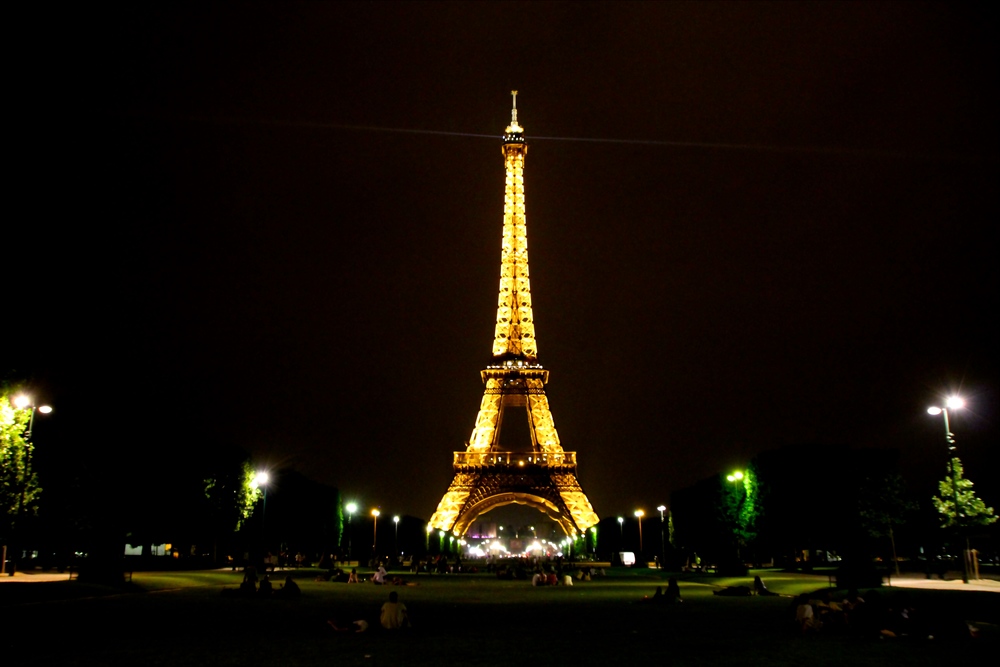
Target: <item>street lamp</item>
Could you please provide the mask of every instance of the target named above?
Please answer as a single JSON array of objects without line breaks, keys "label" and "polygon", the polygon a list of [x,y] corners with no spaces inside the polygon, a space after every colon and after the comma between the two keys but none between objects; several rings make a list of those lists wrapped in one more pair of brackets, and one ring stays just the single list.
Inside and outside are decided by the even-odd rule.
[{"label": "street lamp", "polygon": [[644,515],[644,511],[640,509],[635,511],[634,514],[637,517],[639,528],[640,548],[639,553],[641,558],[643,551],[642,525],[642,518]]},{"label": "street lamp", "polygon": [[371,514],[373,517],[373,561],[377,560],[377,519],[381,512],[377,509],[372,509]]},{"label": "street lamp", "polygon": [[352,520],[353,514],[357,511],[358,507],[356,503],[350,502],[344,507],[348,513],[348,561],[352,561]]},{"label": "street lamp", "polygon": [[741,559],[740,550],[739,525],[740,507],[739,484],[744,477],[743,471],[736,471],[726,477],[727,480],[733,483],[733,497],[735,501],[733,507],[733,535],[736,546],[736,552],[737,560]]},{"label": "street lamp", "polygon": [[261,536],[264,550],[268,553],[267,548],[266,523],[266,506],[269,476],[268,472],[263,470],[258,470],[255,475],[252,483],[255,490],[263,487],[263,500],[261,524]]},{"label": "street lamp", "polygon": [[52,412],[51,406],[45,405],[39,406],[35,406],[31,398],[24,394],[20,394],[13,399],[15,407],[19,409],[30,409],[31,411],[29,418],[29,425],[24,435],[25,439],[30,439],[32,433],[34,417],[36,410],[44,414],[48,414]]},{"label": "street lamp", "polygon": [[393,519],[395,531],[394,540],[394,557],[400,554],[398,547],[398,527],[400,519],[399,515],[394,515]]},{"label": "street lamp", "polygon": [[[965,404],[964,400],[956,396],[952,396],[947,399],[943,408],[934,406],[928,408],[926,412],[935,416],[939,414],[943,415],[945,430],[945,437],[950,455],[950,467],[955,515],[956,527],[961,535],[960,511],[957,478],[957,472],[955,464],[956,450],[954,434],[950,431],[950,426],[948,409],[962,409]],[[963,583],[969,583],[967,550],[963,550],[962,565]]]},{"label": "street lamp", "polygon": [[665,505],[661,505],[656,508],[660,514],[661,522],[661,544],[660,567],[663,568],[665,557],[665,544],[664,529],[665,517],[664,513],[667,508]]}]

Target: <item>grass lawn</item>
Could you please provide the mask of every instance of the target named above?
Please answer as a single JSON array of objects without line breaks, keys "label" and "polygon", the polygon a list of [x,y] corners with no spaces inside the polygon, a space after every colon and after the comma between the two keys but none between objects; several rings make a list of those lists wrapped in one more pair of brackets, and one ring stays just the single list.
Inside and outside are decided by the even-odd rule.
[{"label": "grass lawn", "polygon": [[[224,571],[137,573],[127,591],[70,582],[0,584],[0,608],[5,619],[0,633],[4,656],[23,656],[16,664],[70,665],[505,665],[530,660],[550,664],[611,665],[653,660],[666,665],[790,665],[935,665],[990,663],[1000,645],[993,632],[969,641],[866,640],[851,636],[798,636],[788,629],[790,597],[724,597],[711,594],[720,585],[749,584],[752,578],[728,579],[689,575],[681,580],[682,605],[640,604],[667,576],[651,570],[610,570],[609,577],[568,587],[534,588],[524,581],[500,581],[488,575],[406,576],[417,586],[400,587],[314,582],[315,570],[292,572],[304,593],[300,600],[271,600],[222,597],[222,586],[237,587],[242,575]],[[1000,596],[992,593],[908,590],[918,608],[940,610],[962,618],[996,624],[1000,619]],[[378,608],[394,589],[406,604],[415,628],[394,634],[378,629]],[[761,574],[771,590],[790,595],[825,587],[827,577],[766,572]],[[369,620],[373,629],[361,634],[335,633],[325,623],[326,618]],[[900,589],[886,589],[890,597]]]}]

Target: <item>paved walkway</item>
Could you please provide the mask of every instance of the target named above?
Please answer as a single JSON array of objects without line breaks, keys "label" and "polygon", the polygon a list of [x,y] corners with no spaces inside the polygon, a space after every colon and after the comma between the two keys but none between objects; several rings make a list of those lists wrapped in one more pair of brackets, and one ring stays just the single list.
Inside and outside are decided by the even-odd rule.
[{"label": "paved walkway", "polygon": [[[964,584],[959,577],[947,580],[935,579],[927,579],[924,575],[905,574],[897,577],[892,577],[890,586],[898,588],[910,588],[940,590],[982,591],[1000,593],[1000,580],[990,579],[970,580],[969,584]],[[64,581],[70,579],[69,573],[58,573],[34,571],[19,571],[12,577],[7,573],[0,575],[0,584],[7,582],[41,582]]]},{"label": "paved walkway", "polygon": [[891,578],[891,587],[945,590],[1000,592],[1000,581],[989,579],[970,580],[968,584],[963,583],[960,578],[944,580],[936,579],[928,579],[924,576],[912,575],[904,575]]},{"label": "paved walkway", "polygon": [[[61,573],[30,571],[26,572],[22,571],[18,571],[12,576],[8,573],[0,574],[0,584],[8,582],[42,582],[65,581],[70,579],[70,572]],[[72,577],[75,578],[75,572]]]}]

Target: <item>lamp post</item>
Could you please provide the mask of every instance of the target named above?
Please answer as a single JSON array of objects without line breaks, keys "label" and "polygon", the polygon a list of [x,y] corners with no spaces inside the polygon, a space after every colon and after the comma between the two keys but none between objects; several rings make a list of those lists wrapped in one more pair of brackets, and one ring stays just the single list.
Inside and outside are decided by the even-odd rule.
[{"label": "lamp post", "polygon": [[[955,515],[956,527],[961,537],[961,515],[959,501],[957,478],[957,471],[955,465],[956,450],[954,434],[950,431],[950,426],[948,409],[960,409],[965,406],[964,400],[956,396],[947,398],[944,408],[933,406],[927,409],[928,414],[935,415],[942,414],[945,428],[945,437],[950,456],[950,467]],[[962,562],[963,583],[969,584],[969,576],[967,560],[967,549],[963,549]]]},{"label": "lamp post", "polygon": [[740,501],[738,489],[740,483],[744,476],[743,471],[736,471],[726,477],[727,480],[733,483],[734,502],[733,517],[733,529],[737,560],[740,560],[740,543],[738,529],[739,531],[739,507]]},{"label": "lamp post", "polygon": [[[34,416],[36,411],[47,414],[53,410],[49,405],[36,406],[31,398],[23,394],[13,397],[13,405],[20,410],[29,409],[30,411],[28,427],[23,436],[25,447],[25,463],[23,473],[23,478],[20,482],[20,491],[16,513],[11,528],[15,539],[19,537],[20,519],[23,512],[26,499],[28,481],[31,475],[31,455],[33,447],[30,441],[32,433]],[[19,548],[15,540],[11,561],[11,568],[9,576],[13,577],[16,573]],[[6,560],[6,545],[4,545],[3,552],[0,556],[0,574],[3,573]]]},{"label": "lamp post", "polygon": [[619,552],[624,548],[623,541],[623,526],[624,518],[621,516],[617,517],[617,521],[619,524],[620,529],[620,533]]},{"label": "lamp post", "polygon": [[635,511],[634,514],[638,520],[639,531],[640,547],[639,552],[640,558],[642,557],[643,549],[642,524],[642,518],[644,515],[644,511],[640,509]]},{"label": "lamp post", "polygon": [[665,505],[661,505],[656,508],[660,514],[661,522],[661,544],[660,567],[662,570],[665,560],[665,533],[664,529],[665,521],[664,511],[667,509]]},{"label": "lamp post", "polygon": [[30,409],[29,424],[28,428],[25,432],[24,439],[30,439],[32,434],[33,424],[34,417],[36,410],[43,414],[49,414],[52,410],[51,406],[45,405],[39,406],[35,406],[31,398],[23,394],[19,394],[13,401],[16,408],[21,409]]},{"label": "lamp post", "polygon": [[348,559],[349,563],[353,559],[352,548],[352,519],[353,515],[357,510],[357,503],[351,502],[344,507],[348,513]]},{"label": "lamp post", "polygon": [[394,558],[400,554],[398,547],[398,527],[400,519],[398,515],[393,516],[394,529]]},{"label": "lamp post", "polygon": [[377,520],[381,512],[377,509],[372,509],[371,514],[373,517],[373,562],[377,561]]},{"label": "lamp post", "polygon": [[254,488],[263,488],[262,524],[261,522],[262,531],[264,531],[266,524],[266,506],[269,475],[267,471],[261,470],[255,474],[254,481]]}]

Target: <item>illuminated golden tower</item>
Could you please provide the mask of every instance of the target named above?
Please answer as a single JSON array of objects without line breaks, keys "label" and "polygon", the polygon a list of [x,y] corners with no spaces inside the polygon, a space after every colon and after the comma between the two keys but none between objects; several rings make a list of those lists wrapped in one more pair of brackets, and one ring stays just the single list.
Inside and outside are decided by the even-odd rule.
[{"label": "illuminated golden tower", "polygon": [[[538,362],[532,310],[528,266],[523,170],[527,146],[517,118],[516,91],[512,91],[513,103],[511,122],[504,133],[502,149],[506,172],[499,297],[491,363],[481,373],[485,389],[475,426],[465,452],[454,452],[454,478],[429,522],[434,528],[462,536],[478,516],[503,505],[520,504],[539,509],[559,525],[567,535],[581,534],[599,521],[577,478],[575,452],[563,452],[544,390],[549,374]],[[501,444],[500,432],[506,417],[509,427],[519,412],[527,417],[527,435],[517,450]]]}]

